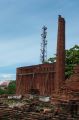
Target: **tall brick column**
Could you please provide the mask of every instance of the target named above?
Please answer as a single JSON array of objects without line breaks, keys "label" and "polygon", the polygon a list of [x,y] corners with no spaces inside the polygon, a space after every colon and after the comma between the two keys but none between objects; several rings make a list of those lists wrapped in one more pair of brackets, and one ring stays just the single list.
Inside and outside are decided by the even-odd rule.
[{"label": "tall brick column", "polygon": [[56,59],[56,70],[55,85],[55,90],[58,94],[58,92],[63,83],[65,79],[65,22],[64,18],[61,17],[61,15],[59,15],[58,22],[58,29],[57,44],[57,52],[56,56],[57,54]]}]

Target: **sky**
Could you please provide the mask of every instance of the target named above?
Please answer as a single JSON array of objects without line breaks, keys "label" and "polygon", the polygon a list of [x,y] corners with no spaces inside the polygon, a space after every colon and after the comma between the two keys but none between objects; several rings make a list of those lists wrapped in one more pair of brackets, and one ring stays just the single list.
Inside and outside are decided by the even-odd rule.
[{"label": "sky", "polygon": [[11,80],[16,79],[16,69],[17,67],[34,65],[36,64],[40,64],[40,45],[42,40],[41,38],[42,28],[44,24],[48,29],[47,30],[47,39],[48,43],[47,48],[47,54],[48,58],[54,56],[54,55],[56,52],[57,33],[57,29],[58,15],[62,15],[65,19],[66,23],[66,49],[68,49],[72,47],[76,44],[78,44],[79,46],[79,13],[78,15],[79,7],[79,0],[0,0],[0,81],[5,80]]}]

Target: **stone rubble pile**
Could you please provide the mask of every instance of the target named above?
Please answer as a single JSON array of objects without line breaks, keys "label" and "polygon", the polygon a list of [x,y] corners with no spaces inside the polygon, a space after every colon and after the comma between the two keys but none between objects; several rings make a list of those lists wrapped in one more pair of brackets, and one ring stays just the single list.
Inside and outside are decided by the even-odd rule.
[{"label": "stone rubble pile", "polygon": [[[59,114],[54,112],[52,109],[47,107],[46,109],[46,107],[44,108],[39,107],[40,103],[39,101],[33,101],[31,102],[26,104],[19,107],[16,107],[16,106],[12,108],[10,108],[7,104],[3,104],[1,101],[0,106],[0,120],[79,120],[79,117],[78,116],[74,118],[70,118],[72,117],[67,114],[63,113],[59,113]],[[42,105],[44,106],[45,102],[44,104],[42,101]],[[46,106],[49,106],[49,103],[45,103],[48,105]]]}]

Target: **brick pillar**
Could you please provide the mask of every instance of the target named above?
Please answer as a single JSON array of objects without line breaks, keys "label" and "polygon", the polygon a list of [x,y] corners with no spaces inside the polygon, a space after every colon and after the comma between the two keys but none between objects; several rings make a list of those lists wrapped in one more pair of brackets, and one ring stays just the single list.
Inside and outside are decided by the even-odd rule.
[{"label": "brick pillar", "polygon": [[56,59],[56,73],[55,86],[55,90],[58,94],[58,91],[62,85],[65,79],[65,22],[64,18],[61,17],[61,15],[59,15],[58,22],[58,29],[57,44],[57,52],[56,56],[57,54]]}]

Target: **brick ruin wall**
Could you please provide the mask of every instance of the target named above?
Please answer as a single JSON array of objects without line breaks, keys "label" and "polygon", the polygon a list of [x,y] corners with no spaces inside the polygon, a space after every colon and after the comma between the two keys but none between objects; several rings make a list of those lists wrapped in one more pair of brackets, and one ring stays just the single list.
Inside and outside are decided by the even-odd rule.
[{"label": "brick ruin wall", "polygon": [[67,80],[65,82],[65,22],[64,18],[62,18],[59,14],[58,23],[58,29],[57,46],[56,63],[52,64],[53,63],[49,64],[43,64],[31,66],[29,66],[17,68],[16,79],[16,94],[23,94],[21,95],[27,94],[29,93],[31,89],[33,89],[38,90],[40,95],[45,95],[43,96],[47,95],[49,96],[53,94],[53,92],[58,93],[62,86],[63,89],[65,85],[66,86],[65,91],[68,87],[69,91],[70,89],[75,91],[76,89],[79,93],[79,65],[78,65],[74,68],[74,72],[72,76]]},{"label": "brick ruin wall", "polygon": [[38,90],[40,95],[51,95],[54,90],[54,80],[55,76],[54,78],[55,74],[55,62],[54,64],[50,63],[51,64],[43,64],[32,66],[17,68],[16,84],[17,88],[16,86],[16,94],[23,94],[21,95],[27,94],[29,93],[31,89],[33,89]]}]

